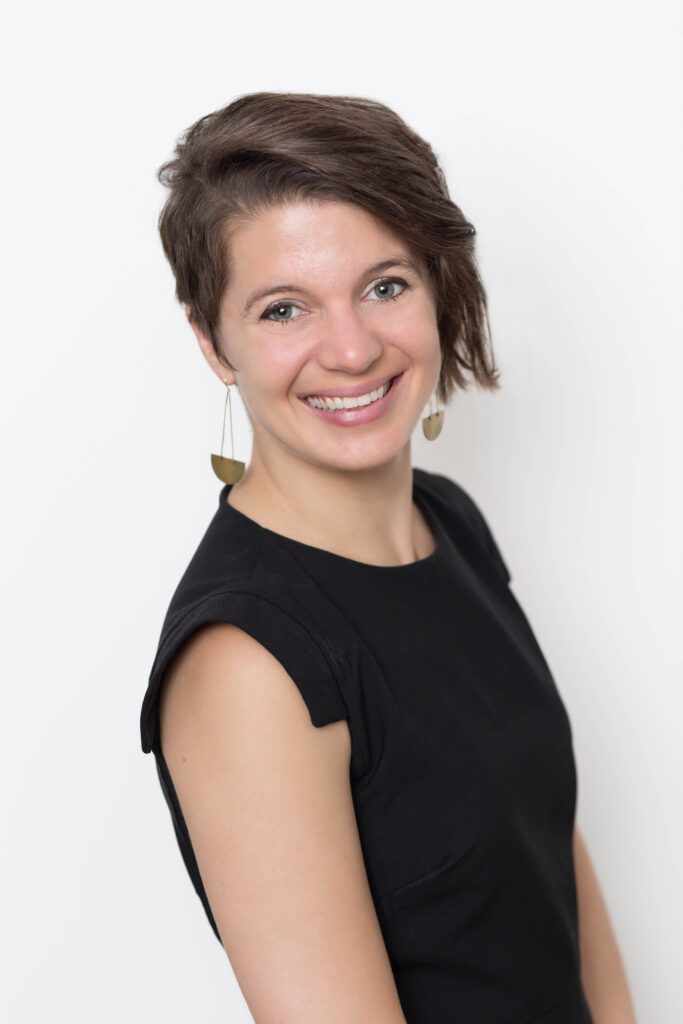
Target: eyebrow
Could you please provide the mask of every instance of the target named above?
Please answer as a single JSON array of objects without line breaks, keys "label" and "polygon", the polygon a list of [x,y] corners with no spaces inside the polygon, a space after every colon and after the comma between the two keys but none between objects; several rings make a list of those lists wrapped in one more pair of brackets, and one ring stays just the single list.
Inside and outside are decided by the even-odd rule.
[{"label": "eyebrow", "polygon": [[[373,274],[395,267],[401,267],[412,269],[420,279],[422,275],[418,267],[413,261],[405,257],[390,257],[378,262],[367,268],[361,275],[361,279]],[[249,296],[244,308],[245,315],[249,312],[254,303],[274,293],[288,291],[303,294],[306,290],[295,284],[285,283],[284,284],[270,285],[256,291]]]}]

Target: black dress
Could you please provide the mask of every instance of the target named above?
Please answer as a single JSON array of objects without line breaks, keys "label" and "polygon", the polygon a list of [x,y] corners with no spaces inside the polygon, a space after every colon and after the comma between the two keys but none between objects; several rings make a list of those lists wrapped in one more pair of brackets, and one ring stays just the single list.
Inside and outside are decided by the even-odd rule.
[{"label": "black dress", "polygon": [[227,503],[230,485],[221,488],[218,507],[174,593],[164,621],[141,712],[142,749],[152,752],[186,868],[219,941],[179,803],[159,744],[157,698],[164,671],[187,637],[201,625],[214,621],[232,622],[254,637],[279,660],[299,688],[315,727],[346,717],[351,735],[350,783],[368,879],[406,1020],[411,1024],[592,1024],[580,979],[573,841],[577,784],[570,721],[543,654],[509,585],[510,575],[481,512],[463,488],[444,475],[413,468],[413,498],[430,525],[438,543],[430,556],[408,565],[381,567],[352,560],[283,536],[261,526]]}]

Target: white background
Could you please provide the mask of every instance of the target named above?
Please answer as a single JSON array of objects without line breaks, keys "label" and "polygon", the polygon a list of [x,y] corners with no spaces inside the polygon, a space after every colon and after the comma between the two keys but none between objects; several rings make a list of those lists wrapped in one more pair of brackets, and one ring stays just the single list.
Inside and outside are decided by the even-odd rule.
[{"label": "white background", "polygon": [[[6,597],[1,750],[3,824],[0,1018],[6,1022],[250,1021],[246,1005],[182,865],[152,759],[141,752],[137,717],[167,602],[216,507],[219,486],[208,461],[219,442],[225,389],[207,367],[173,296],[173,282],[155,230],[163,192],[154,175],[182,130],[200,116],[251,90],[362,94],[388,103],[433,145],[445,168],[452,197],[475,224],[503,390],[455,394],[436,444],[414,434],[413,462],[459,480],[483,509],[513,574],[513,585],[548,659],[571,718],[579,782],[577,817],[596,864],[627,968],[640,1024],[683,1020],[681,996],[681,515],[681,431],[680,198],[674,186],[681,176],[678,4],[671,2],[529,2],[290,4],[124,3],[113,6],[77,3],[15,5],[2,42],[3,170],[2,578]],[[248,457],[251,433],[237,403],[235,454]]]}]

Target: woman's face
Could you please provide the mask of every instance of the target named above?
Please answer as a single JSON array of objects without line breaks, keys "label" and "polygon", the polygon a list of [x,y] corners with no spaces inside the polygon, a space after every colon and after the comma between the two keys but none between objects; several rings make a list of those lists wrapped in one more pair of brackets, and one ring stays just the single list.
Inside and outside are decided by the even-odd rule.
[{"label": "woman's face", "polygon": [[[218,335],[219,347],[235,370],[234,374],[217,360],[209,341],[198,334],[203,353],[221,379],[237,384],[254,430],[254,441],[267,462],[297,458],[331,469],[350,470],[370,469],[391,461],[405,447],[437,384],[442,364],[434,297],[426,266],[415,262],[407,247],[390,231],[357,206],[337,201],[311,201],[278,206],[233,229],[230,238],[232,277],[221,302]],[[361,394],[398,375],[386,397],[355,410],[321,411],[311,406],[305,397]]]}]

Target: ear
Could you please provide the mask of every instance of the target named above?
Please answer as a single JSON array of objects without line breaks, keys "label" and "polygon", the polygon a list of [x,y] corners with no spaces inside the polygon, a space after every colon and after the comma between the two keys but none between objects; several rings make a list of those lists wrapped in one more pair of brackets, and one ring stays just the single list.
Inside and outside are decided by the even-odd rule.
[{"label": "ear", "polygon": [[227,385],[236,384],[235,372],[220,361],[214,349],[211,339],[207,337],[196,323],[191,319],[189,306],[185,306],[185,312],[189,323],[195,335],[202,353],[210,367],[214,371],[221,381]]}]

